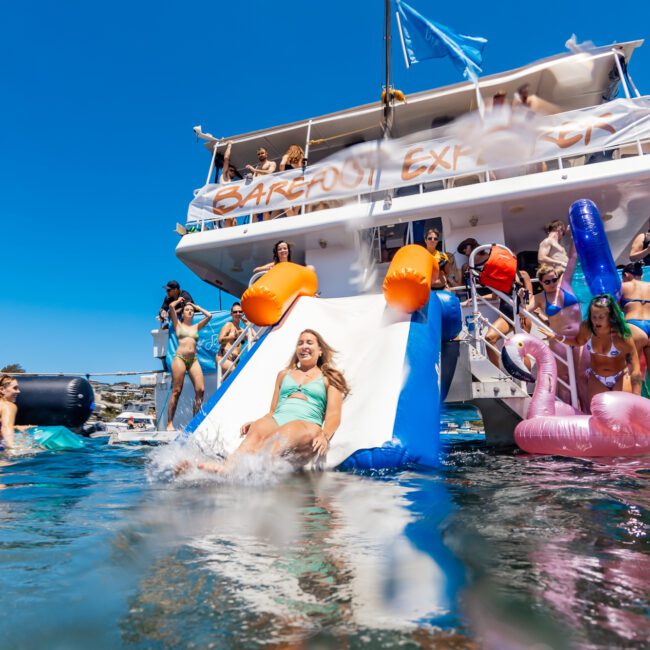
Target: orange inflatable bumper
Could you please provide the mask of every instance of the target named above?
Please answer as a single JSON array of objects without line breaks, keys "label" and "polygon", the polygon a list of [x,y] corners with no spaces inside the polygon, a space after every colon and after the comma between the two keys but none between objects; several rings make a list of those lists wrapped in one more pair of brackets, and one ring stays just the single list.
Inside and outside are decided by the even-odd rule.
[{"label": "orange inflatable bumper", "polygon": [[383,284],[383,292],[387,303],[394,308],[409,313],[416,311],[425,305],[429,299],[431,288],[432,277],[438,274],[438,262],[425,248],[419,245],[408,245],[401,248],[395,255],[390,265]]},{"label": "orange inflatable bumper", "polygon": [[280,262],[273,267],[244,292],[241,301],[242,307],[247,318],[251,322],[259,326],[269,326],[278,322],[295,299],[300,296],[312,296],[316,294],[318,286],[317,276],[314,271],[301,265],[289,262]]}]

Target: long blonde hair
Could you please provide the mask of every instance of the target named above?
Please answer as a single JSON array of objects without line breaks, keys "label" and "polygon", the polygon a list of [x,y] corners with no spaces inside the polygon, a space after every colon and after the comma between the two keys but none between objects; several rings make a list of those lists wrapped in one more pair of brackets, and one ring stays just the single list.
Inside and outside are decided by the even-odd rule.
[{"label": "long blonde hair", "polygon": [[293,165],[297,166],[301,166],[303,164],[304,156],[304,151],[299,145],[293,144],[288,149],[286,153],[287,157],[287,161]]},{"label": "long blonde hair", "polygon": [[[340,390],[344,397],[345,397],[351,392],[343,374],[332,365],[332,361],[333,357],[336,352],[332,347],[327,344],[319,333],[311,329],[305,329],[299,334],[301,336],[306,333],[312,334],[316,339],[323,354],[317,359],[317,365],[323,374],[333,386]],[[290,370],[298,368],[299,360],[296,350],[286,368]]]}]

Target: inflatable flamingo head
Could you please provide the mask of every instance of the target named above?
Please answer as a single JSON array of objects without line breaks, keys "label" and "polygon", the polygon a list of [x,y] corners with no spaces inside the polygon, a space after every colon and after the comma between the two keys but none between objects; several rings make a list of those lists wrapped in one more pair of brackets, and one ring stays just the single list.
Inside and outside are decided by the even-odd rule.
[{"label": "inflatable flamingo head", "polygon": [[543,343],[529,334],[520,333],[515,335],[506,341],[502,349],[501,356],[504,369],[515,379],[531,382],[535,380],[534,376],[524,363],[525,355],[530,354],[535,358]]}]

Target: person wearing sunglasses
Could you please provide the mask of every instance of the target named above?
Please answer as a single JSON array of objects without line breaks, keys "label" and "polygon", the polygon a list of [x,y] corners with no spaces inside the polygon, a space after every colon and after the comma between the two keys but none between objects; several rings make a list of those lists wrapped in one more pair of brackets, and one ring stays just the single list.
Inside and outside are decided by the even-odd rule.
[{"label": "person wearing sunglasses", "polygon": [[450,259],[448,255],[438,249],[440,238],[440,232],[435,228],[428,228],[425,234],[425,245],[427,249],[437,261],[439,270],[438,276],[432,278],[431,289],[436,290],[442,290],[447,289],[449,285],[448,280],[448,272],[450,263]]},{"label": "person wearing sunglasses", "polygon": [[[582,318],[581,309],[579,302],[570,290],[570,283],[568,279],[572,273],[573,263],[565,275],[557,271],[555,266],[550,264],[542,264],[537,271],[537,278],[543,290],[534,296],[528,310],[534,312],[559,335],[571,338],[577,336]],[[588,359],[582,359],[583,355],[579,349],[573,350],[574,368],[583,370],[577,376],[583,376],[588,366]],[[567,349],[555,340],[550,340],[551,350],[562,359],[567,359]],[[568,368],[565,363],[558,362],[558,377],[567,383],[569,378]],[[558,384],[558,396],[565,402],[570,403],[570,393],[566,388]],[[579,390],[582,397],[586,399],[586,386]]]},{"label": "person wearing sunglasses", "polygon": [[587,401],[589,405],[596,394],[615,390],[634,393],[640,396],[642,384],[639,359],[630,329],[620,308],[614,298],[607,293],[593,297],[589,305],[588,316],[580,325],[578,333],[574,338],[558,334],[550,337],[561,343],[574,347],[585,347],[590,354],[590,362],[588,370]]},{"label": "person wearing sunglasses", "polygon": [[226,360],[223,359],[244,329],[242,322],[244,314],[240,302],[235,302],[231,308],[231,313],[232,321],[225,324],[221,329],[218,339],[220,347],[216,356],[216,361],[217,365],[221,364],[222,372],[226,373],[236,364],[241,352],[241,343],[239,343]]}]

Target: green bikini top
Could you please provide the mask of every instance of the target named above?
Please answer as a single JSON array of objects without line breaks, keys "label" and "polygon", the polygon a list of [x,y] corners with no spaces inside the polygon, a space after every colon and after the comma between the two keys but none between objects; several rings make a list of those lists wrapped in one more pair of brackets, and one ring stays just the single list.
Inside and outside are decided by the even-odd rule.
[{"label": "green bikini top", "polygon": [[316,379],[300,386],[288,372],[281,383],[279,395],[278,404],[281,404],[292,395],[296,393],[301,393],[306,399],[306,401],[320,409],[323,415],[325,412],[327,401],[327,392],[322,375]]},{"label": "green bikini top", "polygon": [[186,326],[182,323],[179,323],[177,329],[177,337],[179,341],[184,338],[190,337],[198,341],[199,336],[198,331],[192,331]]}]

